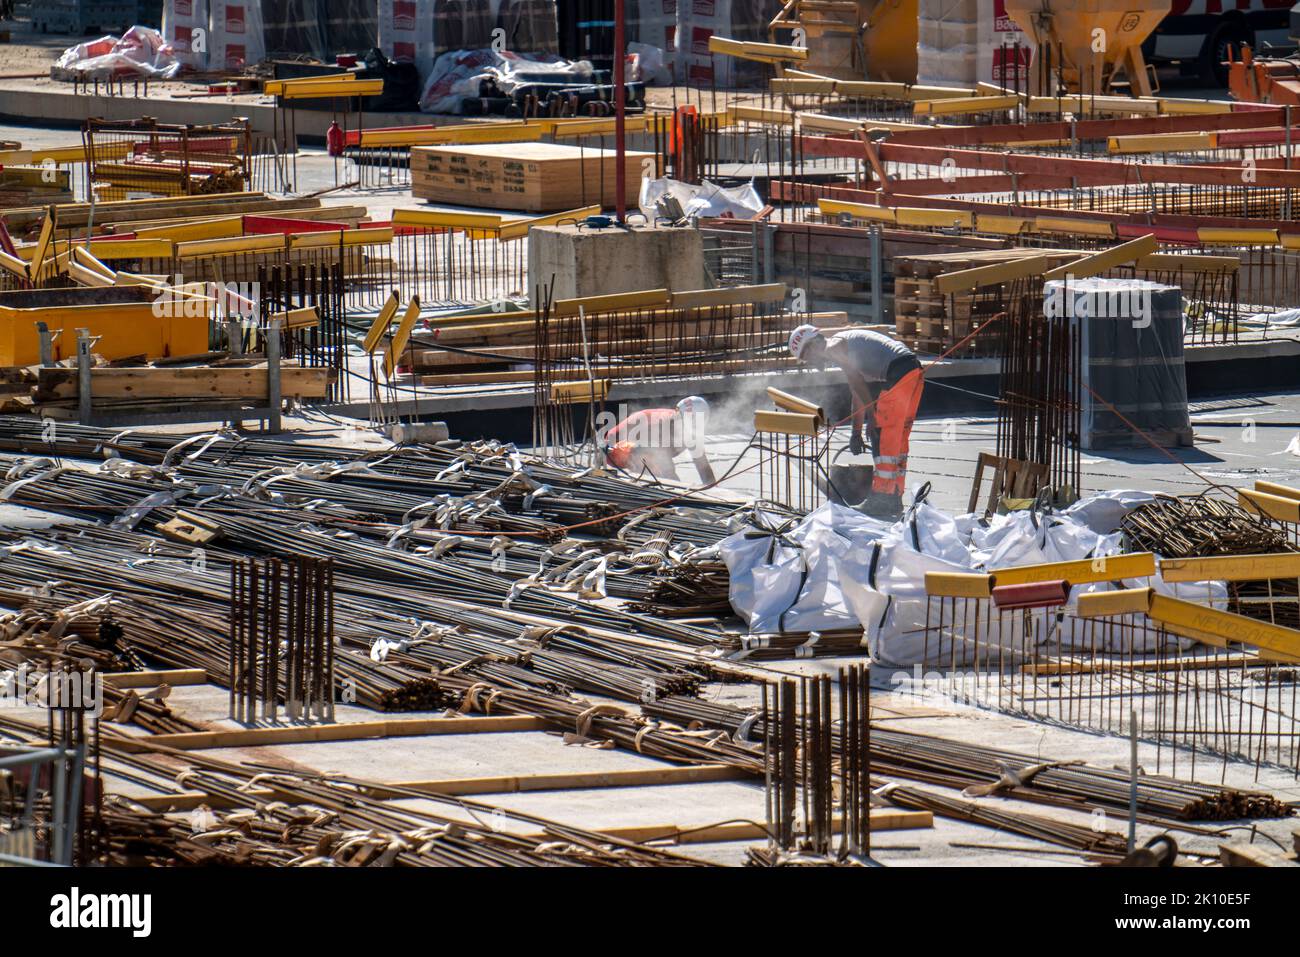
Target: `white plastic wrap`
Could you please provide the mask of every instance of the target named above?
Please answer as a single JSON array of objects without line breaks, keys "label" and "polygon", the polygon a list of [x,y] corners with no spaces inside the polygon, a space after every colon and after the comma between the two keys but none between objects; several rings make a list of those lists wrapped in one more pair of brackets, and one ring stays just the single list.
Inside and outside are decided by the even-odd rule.
[{"label": "white plastic wrap", "polygon": [[656,205],[663,196],[670,195],[677,199],[687,217],[717,217],[730,216],[742,219],[749,219],[763,208],[763,202],[752,183],[730,188],[722,187],[707,180],[697,186],[667,178],[653,179],[642,179],[638,205],[643,214],[653,222],[656,215]]},{"label": "white plastic wrap", "polygon": [[420,110],[431,113],[459,113],[464,97],[478,97],[480,84],[484,79],[493,78],[500,89],[508,95],[517,84],[516,75],[521,72],[530,74],[549,73],[562,74],[566,77],[589,77],[594,70],[588,61],[574,62],[549,54],[527,56],[506,50],[481,49],[454,51],[439,56],[426,82],[420,101]]},{"label": "white plastic wrap", "polygon": [[120,38],[106,36],[79,44],[66,50],[56,62],[55,69],[97,77],[132,75],[169,80],[180,72],[182,64],[159,32],[146,27],[134,26]]}]

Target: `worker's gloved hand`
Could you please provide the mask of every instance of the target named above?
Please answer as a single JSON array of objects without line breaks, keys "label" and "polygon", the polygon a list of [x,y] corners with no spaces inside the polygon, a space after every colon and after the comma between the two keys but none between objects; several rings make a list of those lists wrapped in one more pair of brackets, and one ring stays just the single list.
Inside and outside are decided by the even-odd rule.
[{"label": "worker's gloved hand", "polygon": [[863,453],[865,448],[863,437],[860,433],[855,432],[851,435],[848,448],[851,454],[856,455]]}]

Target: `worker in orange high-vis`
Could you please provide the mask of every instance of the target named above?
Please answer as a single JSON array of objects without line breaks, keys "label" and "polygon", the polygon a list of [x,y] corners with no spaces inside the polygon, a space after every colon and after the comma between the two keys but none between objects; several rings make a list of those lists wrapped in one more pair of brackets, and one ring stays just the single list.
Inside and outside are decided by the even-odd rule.
[{"label": "worker in orange high-vis", "polygon": [[791,353],[803,363],[838,365],[847,380],[853,400],[852,427],[849,449],[854,455],[864,451],[863,423],[870,423],[874,464],[872,494],[860,507],[875,517],[896,517],[901,514],[908,462],[909,439],[923,391],[924,377],[919,360],[911,350],[890,336],[864,329],[847,329],[827,338],[814,326],[806,324],[794,329],[788,342]]},{"label": "worker in orange high-vis", "polygon": [[684,451],[689,450],[702,483],[707,486],[715,485],[716,479],[704,447],[709,411],[708,403],[700,396],[691,396],[682,400],[673,408],[648,409],[633,413],[605,433],[602,443],[609,464],[638,476],[648,473],[656,479],[676,481],[678,477],[674,459]]}]

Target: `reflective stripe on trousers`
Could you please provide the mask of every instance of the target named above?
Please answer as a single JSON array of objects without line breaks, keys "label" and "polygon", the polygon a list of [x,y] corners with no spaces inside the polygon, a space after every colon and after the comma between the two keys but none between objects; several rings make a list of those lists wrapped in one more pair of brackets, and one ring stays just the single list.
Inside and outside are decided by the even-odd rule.
[{"label": "reflective stripe on trousers", "polygon": [[872,487],[875,492],[901,496],[905,488],[910,432],[914,422],[924,386],[924,378],[921,369],[915,369],[908,373],[895,385],[881,394],[877,401],[874,418],[879,437],[879,448],[873,448],[875,464]]}]

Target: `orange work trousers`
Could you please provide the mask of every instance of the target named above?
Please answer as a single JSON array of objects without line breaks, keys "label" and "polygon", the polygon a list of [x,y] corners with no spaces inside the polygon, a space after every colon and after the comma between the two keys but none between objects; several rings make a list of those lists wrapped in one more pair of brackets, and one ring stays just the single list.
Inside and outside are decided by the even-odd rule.
[{"label": "orange work trousers", "polygon": [[924,379],[922,369],[916,369],[904,375],[892,388],[880,393],[874,411],[875,430],[872,449],[874,462],[873,491],[901,496],[905,488],[910,432],[913,426],[923,391]]}]

